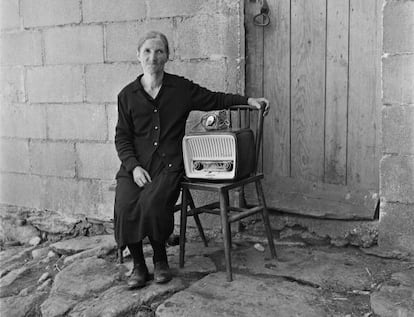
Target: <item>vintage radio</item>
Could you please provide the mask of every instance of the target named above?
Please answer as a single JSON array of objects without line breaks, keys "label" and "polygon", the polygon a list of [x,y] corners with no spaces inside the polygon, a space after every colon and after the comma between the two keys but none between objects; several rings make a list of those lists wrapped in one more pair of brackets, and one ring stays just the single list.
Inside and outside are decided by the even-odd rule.
[{"label": "vintage radio", "polygon": [[248,129],[243,129],[235,130],[227,129],[225,130],[214,130],[203,132],[194,132],[186,135],[183,139],[183,154],[185,171],[187,178],[214,180],[233,180],[242,178],[247,176],[254,171],[255,163],[255,155],[254,136],[252,130]]}]

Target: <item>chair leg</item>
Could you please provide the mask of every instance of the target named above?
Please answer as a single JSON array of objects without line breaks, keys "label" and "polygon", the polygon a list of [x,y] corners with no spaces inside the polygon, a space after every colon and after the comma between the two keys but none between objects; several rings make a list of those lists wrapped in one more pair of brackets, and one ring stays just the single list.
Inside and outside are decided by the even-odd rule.
[{"label": "chair leg", "polygon": [[182,193],[181,211],[180,226],[180,232],[179,243],[180,247],[179,256],[179,266],[181,269],[184,265],[185,247],[185,241],[186,229],[187,221],[188,195],[188,190],[183,188]]},{"label": "chair leg", "polygon": [[263,207],[262,212],[262,217],[265,228],[266,233],[269,245],[270,252],[272,258],[276,258],[277,257],[271,228],[269,218],[269,216],[261,183],[261,181],[259,180],[255,182],[257,195],[260,203]]},{"label": "chair leg", "polygon": [[[200,218],[199,218],[198,214],[194,214],[194,216],[193,216],[198,229],[200,235],[204,243],[205,247],[208,247],[208,243],[204,233],[203,228],[201,224]],[[191,209],[195,209],[195,205],[193,199],[189,190],[186,190],[187,192],[189,204]]]},{"label": "chair leg", "polygon": [[117,251],[118,264],[122,264],[124,263],[123,252],[123,248],[119,247],[118,246]]},{"label": "chair leg", "polygon": [[[232,239],[231,228],[231,223],[228,222],[228,226],[229,238],[228,238],[230,246],[230,251],[233,247]],[[230,192],[226,191],[223,193],[225,198],[225,202],[226,206],[230,207],[229,193]],[[227,210],[228,212],[228,209]]]},{"label": "chair leg", "polygon": [[226,197],[226,193],[221,190],[219,194],[220,196],[220,206],[221,222],[223,238],[224,245],[225,259],[226,265],[227,281],[230,282],[232,281],[232,277],[231,256],[230,252],[231,250],[231,235],[230,228],[228,220],[228,205]]},{"label": "chair leg", "polygon": [[204,233],[200,219],[198,215],[196,214],[193,216],[198,229],[200,235],[203,241],[205,247],[208,247],[208,243]]}]

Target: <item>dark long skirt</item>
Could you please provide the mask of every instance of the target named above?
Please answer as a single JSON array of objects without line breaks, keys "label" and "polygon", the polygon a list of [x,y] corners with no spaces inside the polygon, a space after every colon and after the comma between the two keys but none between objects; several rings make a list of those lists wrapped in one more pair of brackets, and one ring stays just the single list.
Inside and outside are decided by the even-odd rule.
[{"label": "dark long skirt", "polygon": [[154,155],[149,172],[153,182],[147,184],[143,187],[139,187],[134,181],[132,175],[121,169],[117,176],[117,183],[115,196],[114,217],[115,239],[119,247],[123,247],[129,244],[133,244],[143,240],[146,236],[156,241],[162,242],[166,241],[173,231],[174,225],[174,217],[173,208],[179,196],[179,185],[182,175],[182,171],[174,172],[170,172],[158,155]]}]

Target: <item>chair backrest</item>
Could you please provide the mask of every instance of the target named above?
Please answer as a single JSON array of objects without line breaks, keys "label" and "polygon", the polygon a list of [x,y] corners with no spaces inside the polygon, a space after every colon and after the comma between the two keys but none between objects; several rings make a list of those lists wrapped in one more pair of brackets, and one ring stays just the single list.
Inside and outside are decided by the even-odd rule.
[{"label": "chair backrest", "polygon": [[228,109],[228,117],[230,121],[230,127],[235,128],[249,128],[253,131],[255,139],[255,171],[256,173],[259,165],[259,161],[262,150],[263,133],[263,129],[265,105],[263,103],[260,109],[255,107],[247,105],[241,105],[233,106]]}]

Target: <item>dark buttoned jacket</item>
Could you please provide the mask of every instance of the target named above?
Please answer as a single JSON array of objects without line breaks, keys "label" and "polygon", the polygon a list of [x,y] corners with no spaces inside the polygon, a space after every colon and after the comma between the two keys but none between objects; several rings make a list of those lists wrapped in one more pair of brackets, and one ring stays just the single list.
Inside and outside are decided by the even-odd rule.
[{"label": "dark buttoned jacket", "polygon": [[186,121],[190,112],[194,110],[209,111],[223,109],[239,104],[247,104],[247,98],[239,95],[214,92],[202,87],[183,77],[166,73],[165,72],[161,89],[155,99],[146,93],[141,84],[142,75],[122,89],[118,96],[118,120],[116,128],[115,146],[122,164],[117,176],[128,176],[136,166],[141,166],[148,171],[154,154],[160,155],[168,171],[178,171],[183,169],[182,148],[182,140],[185,133]]}]

